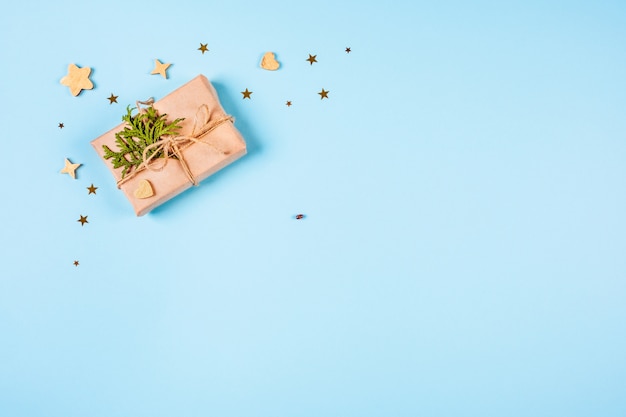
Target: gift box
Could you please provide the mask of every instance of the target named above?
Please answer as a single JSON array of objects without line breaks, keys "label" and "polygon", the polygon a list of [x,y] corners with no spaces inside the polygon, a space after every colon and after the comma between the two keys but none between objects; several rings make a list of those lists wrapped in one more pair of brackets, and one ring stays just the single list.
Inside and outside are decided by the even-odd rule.
[{"label": "gift box", "polygon": [[173,134],[161,136],[151,145],[142,151],[133,152],[124,157],[127,161],[133,159],[142,161],[140,165],[133,167],[125,172],[123,166],[115,167],[115,158],[111,158],[111,151],[116,152],[121,150],[115,134],[130,126],[126,123],[122,123],[91,142],[93,147],[111,171],[119,188],[123,191],[132,205],[137,216],[141,216],[213,174],[246,154],[246,143],[234,125],[233,119],[224,112],[214,88],[205,76],[200,75],[158,101],[138,104],[139,109],[134,112],[145,112],[147,107],[153,108],[158,115],[162,115],[166,123],[178,123],[179,129]]}]

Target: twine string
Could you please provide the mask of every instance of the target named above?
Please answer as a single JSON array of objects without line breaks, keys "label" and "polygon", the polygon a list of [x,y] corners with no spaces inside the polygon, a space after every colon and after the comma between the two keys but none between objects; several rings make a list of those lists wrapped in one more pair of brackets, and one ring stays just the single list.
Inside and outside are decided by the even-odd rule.
[{"label": "twine string", "polygon": [[139,112],[145,112],[145,108],[141,106],[152,106],[154,103],[154,99],[155,98],[151,97],[144,101],[137,100],[136,103],[136,107]]},{"label": "twine string", "polygon": [[[203,104],[198,109],[194,117],[194,122],[191,134],[187,135],[167,136],[162,137],[154,143],[144,148],[142,156],[143,162],[133,171],[117,182],[118,189],[123,184],[145,169],[152,171],[160,171],[165,168],[169,160],[174,158],[179,161],[184,172],[188,179],[195,186],[199,184],[190,169],[182,151],[190,146],[194,144],[203,144],[209,146],[219,153],[224,154],[222,150],[218,149],[214,144],[201,140],[201,138],[211,132],[222,124],[229,121],[233,122],[234,118],[228,115],[213,121],[210,120],[210,110],[207,104]],[[145,110],[139,105],[151,106],[155,100],[151,98],[145,101],[137,101],[136,104],[140,112]],[[156,157],[162,153],[162,157]]]}]

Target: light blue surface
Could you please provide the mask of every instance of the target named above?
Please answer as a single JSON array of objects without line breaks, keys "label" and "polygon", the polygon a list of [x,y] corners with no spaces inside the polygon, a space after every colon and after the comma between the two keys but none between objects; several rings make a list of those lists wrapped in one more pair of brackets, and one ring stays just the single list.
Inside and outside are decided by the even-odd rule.
[{"label": "light blue surface", "polygon": [[[0,417],[96,417],[139,416],[302,417],[339,416],[626,416],[626,137],[626,5],[623,1],[385,2],[102,2],[99,6],[61,0],[47,5],[25,1],[13,3],[0,14],[2,157],[0,297]],[[139,219],[88,142],[119,123],[126,105],[150,96],[161,97],[202,72],[215,83],[224,106],[248,142],[249,154],[211,179]],[[74,98],[59,82],[70,62],[93,68],[94,89]],[[270,49],[284,66],[277,73],[260,70],[257,62]],[[81,164],[76,181],[59,173],[65,157]],[[155,58],[172,63],[167,81],[150,73]],[[252,100],[241,100],[244,88],[253,91]],[[86,193],[91,182],[98,187],[96,196]],[[118,104],[109,105],[109,94],[119,95]],[[87,215],[89,223],[80,227],[78,215]],[[323,89],[330,91],[328,101],[316,94]],[[206,42],[210,51],[201,55],[199,45]],[[318,55],[311,67],[307,54]]]}]

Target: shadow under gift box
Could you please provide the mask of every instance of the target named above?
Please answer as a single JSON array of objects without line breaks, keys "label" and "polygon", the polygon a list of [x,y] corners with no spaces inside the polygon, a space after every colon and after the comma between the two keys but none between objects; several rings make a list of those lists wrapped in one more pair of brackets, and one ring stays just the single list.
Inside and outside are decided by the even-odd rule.
[{"label": "shadow under gift box", "polygon": [[[192,142],[181,150],[183,159],[192,175],[198,183],[246,154],[246,143],[231,121],[225,121],[208,133],[196,139],[203,143]],[[132,205],[137,216],[141,216],[194,185],[185,172],[181,160],[170,158],[161,170],[144,169],[121,184],[119,188],[123,191]],[[200,75],[153,104],[154,108],[161,114],[166,114],[168,123],[177,118],[185,118],[180,124],[179,136],[192,135],[197,116],[203,107],[209,111],[209,123],[227,116],[220,103],[216,91],[205,76]],[[124,129],[124,122],[91,142],[93,147],[111,171],[116,181],[122,180],[122,168],[113,169],[113,159],[104,159],[104,144],[114,151],[118,151],[115,134]],[[148,180],[152,186],[155,195],[147,198],[137,198],[134,194],[142,180]],[[150,163],[159,167],[163,166],[162,158],[156,158]]]}]

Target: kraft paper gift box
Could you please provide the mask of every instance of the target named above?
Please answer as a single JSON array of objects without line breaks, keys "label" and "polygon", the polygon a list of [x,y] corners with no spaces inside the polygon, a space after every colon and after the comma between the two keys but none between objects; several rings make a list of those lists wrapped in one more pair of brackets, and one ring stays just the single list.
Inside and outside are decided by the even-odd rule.
[{"label": "kraft paper gift box", "polygon": [[[104,144],[114,151],[118,151],[115,134],[124,129],[124,122],[91,142],[93,147],[111,171],[119,187],[125,194],[132,205],[137,216],[142,216],[154,208],[208,177],[246,154],[246,143],[233,124],[233,119],[224,112],[214,88],[205,76],[200,75],[153,104],[159,114],[167,114],[166,120],[170,123],[177,118],[185,118],[180,124],[181,128],[168,149],[171,153],[169,158],[155,158],[149,161],[143,169],[130,172],[122,179],[122,168],[113,168],[113,159],[105,159]],[[145,198],[146,179],[153,193],[150,197]],[[176,147],[179,154],[170,150]]]}]

